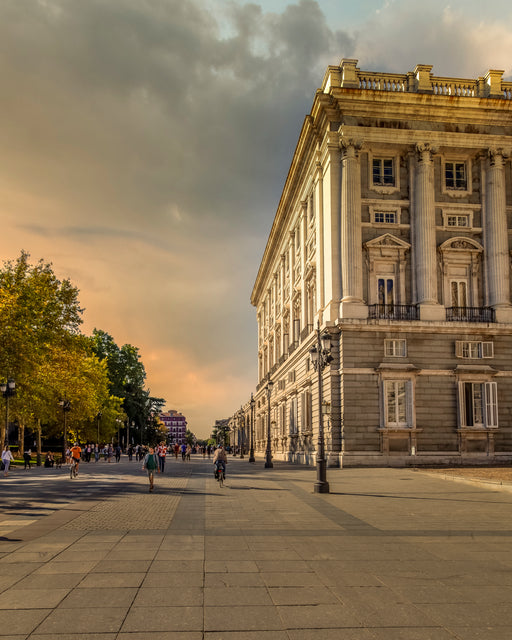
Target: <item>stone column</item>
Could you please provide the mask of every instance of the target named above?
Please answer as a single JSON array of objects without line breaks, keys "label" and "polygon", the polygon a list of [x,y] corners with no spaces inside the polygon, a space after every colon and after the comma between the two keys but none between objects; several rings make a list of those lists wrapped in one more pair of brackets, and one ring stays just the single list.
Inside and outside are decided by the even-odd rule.
[{"label": "stone column", "polygon": [[358,154],[361,144],[353,141],[341,139],[341,216],[340,220],[341,244],[341,274],[342,284],[341,317],[350,318],[365,318],[368,314],[367,306],[363,302],[361,209],[361,193],[360,170]]},{"label": "stone column", "polygon": [[437,265],[435,218],[434,177],[433,156],[436,150],[428,144],[418,144],[416,148],[417,154],[417,162],[415,176],[414,244],[415,254],[415,269],[417,302],[420,307],[420,319],[425,320],[441,321],[445,319],[445,310],[438,304],[437,281]]},{"label": "stone column", "polygon": [[301,243],[300,247],[301,263],[301,279],[300,283],[302,304],[301,309],[301,332],[305,330],[308,324],[307,311],[307,301],[305,276],[306,268],[306,248],[308,224],[307,217],[307,200],[303,200],[301,204],[302,213],[300,221],[300,227]]},{"label": "stone column", "polygon": [[512,322],[512,311],[510,303],[510,278],[509,274],[510,264],[507,222],[504,165],[504,154],[502,150],[491,149],[488,154],[488,164],[486,176],[486,193],[484,215],[484,257],[487,292],[486,298],[489,305],[495,308],[497,321]]}]

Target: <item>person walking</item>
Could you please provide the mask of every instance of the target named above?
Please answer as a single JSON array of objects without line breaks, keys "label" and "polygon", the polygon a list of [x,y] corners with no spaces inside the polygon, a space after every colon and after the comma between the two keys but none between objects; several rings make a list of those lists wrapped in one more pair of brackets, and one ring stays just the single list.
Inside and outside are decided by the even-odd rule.
[{"label": "person walking", "polygon": [[165,462],[166,458],[167,448],[164,441],[161,441],[157,449],[158,456],[159,470],[160,473],[164,473]]},{"label": "person walking", "polygon": [[178,443],[175,443],[174,446],[174,454],[176,459],[178,459],[178,455],[179,453],[180,447]]},{"label": "person walking", "polygon": [[149,484],[149,492],[153,492],[154,486],[154,475],[155,471],[158,467],[157,457],[156,456],[153,447],[149,447],[149,451],[144,458],[143,463],[142,470],[146,469],[148,474]]},{"label": "person walking", "polygon": [[100,451],[99,444],[95,444],[94,451],[95,462],[97,463],[99,460],[100,455]]},{"label": "person walking", "polygon": [[30,448],[26,450],[25,450],[23,454],[24,462],[24,469],[29,469],[30,471],[31,465],[31,450]]},{"label": "person walking", "polygon": [[13,461],[13,457],[9,445],[5,445],[3,452],[2,450],[1,458],[3,465],[4,473],[4,477],[7,477],[11,461]]},{"label": "person walking", "polygon": [[120,462],[121,454],[121,448],[119,444],[117,444],[115,448],[115,454],[116,462],[118,463]]}]

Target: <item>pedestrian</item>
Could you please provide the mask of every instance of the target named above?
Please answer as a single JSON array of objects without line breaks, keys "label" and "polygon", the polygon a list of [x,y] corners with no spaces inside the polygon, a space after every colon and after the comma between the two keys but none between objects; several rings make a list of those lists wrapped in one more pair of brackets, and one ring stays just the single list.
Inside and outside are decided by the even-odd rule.
[{"label": "pedestrian", "polygon": [[100,451],[99,444],[95,444],[94,451],[95,462],[97,463],[99,460],[100,455]]},{"label": "pedestrian", "polygon": [[174,446],[174,450],[175,458],[178,459],[178,455],[179,453],[180,447],[178,443],[175,443]]},{"label": "pedestrian", "polygon": [[186,453],[186,451],[187,447],[185,443],[183,443],[180,448],[181,449],[182,461],[185,461]]},{"label": "pedestrian", "polygon": [[30,448],[26,450],[25,450],[23,454],[24,462],[24,469],[30,469],[31,467],[31,450]]},{"label": "pedestrian", "polygon": [[91,457],[92,449],[90,444],[87,444],[86,451],[86,462],[89,463],[91,459]]},{"label": "pedestrian", "polygon": [[192,447],[189,445],[187,445],[185,454],[186,460],[186,461],[190,461],[191,457]]},{"label": "pedestrian", "polygon": [[203,444],[202,449],[203,459],[205,459],[206,453],[206,448]]},{"label": "pedestrian", "polygon": [[108,463],[110,463],[114,452],[112,444],[109,444],[108,447],[107,451]]},{"label": "pedestrian", "polygon": [[53,453],[49,451],[46,453],[44,465],[47,468],[53,468],[54,466],[54,462],[55,462]]},{"label": "pedestrian", "polygon": [[121,448],[119,444],[117,444],[115,448],[115,454],[116,462],[120,463],[121,452]]},{"label": "pedestrian", "polygon": [[161,441],[157,449],[159,467],[159,471],[160,473],[164,473],[164,469],[165,463],[166,458],[167,448],[164,441]]},{"label": "pedestrian", "polygon": [[153,447],[149,447],[149,451],[146,455],[144,459],[142,469],[146,469],[148,474],[149,484],[149,492],[153,492],[154,486],[154,471],[158,468],[158,464],[156,456]]},{"label": "pedestrian", "polygon": [[127,450],[127,453],[129,461],[131,462],[133,457],[133,446],[130,444]]},{"label": "pedestrian", "polygon": [[5,445],[4,449],[2,452],[1,458],[3,466],[4,473],[4,477],[7,477],[11,461],[13,461],[13,457],[9,445]]}]

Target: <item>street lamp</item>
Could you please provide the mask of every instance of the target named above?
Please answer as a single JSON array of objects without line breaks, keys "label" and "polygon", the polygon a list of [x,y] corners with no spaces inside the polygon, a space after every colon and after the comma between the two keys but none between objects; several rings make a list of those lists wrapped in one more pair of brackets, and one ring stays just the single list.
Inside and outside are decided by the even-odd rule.
[{"label": "street lamp", "polygon": [[63,458],[65,459],[66,455],[67,439],[67,414],[71,409],[71,402],[67,399],[61,399],[58,404],[62,407],[63,413],[64,422],[63,437]]},{"label": "street lamp", "polygon": [[310,354],[314,369],[318,374],[318,398],[319,422],[316,462],[317,474],[317,479],[314,485],[314,493],[329,493],[329,484],[326,479],[326,463],[324,445],[323,418],[323,390],[322,388],[323,384],[322,373],[325,368],[333,359],[331,352],[331,340],[329,332],[321,335],[319,322],[316,332],[316,343],[310,351]]},{"label": "street lamp", "polygon": [[265,390],[267,395],[268,403],[268,408],[267,431],[267,439],[265,457],[265,468],[273,468],[271,448],[271,444],[270,423],[271,416],[270,401],[273,385],[274,384],[269,377]]},{"label": "street lamp", "polygon": [[0,390],[3,395],[5,399],[6,406],[5,419],[5,429],[3,434],[2,432],[1,442],[0,442],[2,451],[3,451],[5,439],[8,437],[8,424],[9,402],[9,397],[15,396],[15,390],[16,384],[13,378],[9,378],[7,381],[0,384]]},{"label": "street lamp", "polygon": [[250,438],[250,448],[249,463],[255,463],[254,448],[254,411],[255,401],[251,392],[251,398],[250,402],[251,414]]},{"label": "street lamp", "polygon": [[244,413],[242,408],[241,406],[239,413],[239,426],[240,430],[239,432],[241,435],[240,460],[244,458],[244,436],[245,422]]}]

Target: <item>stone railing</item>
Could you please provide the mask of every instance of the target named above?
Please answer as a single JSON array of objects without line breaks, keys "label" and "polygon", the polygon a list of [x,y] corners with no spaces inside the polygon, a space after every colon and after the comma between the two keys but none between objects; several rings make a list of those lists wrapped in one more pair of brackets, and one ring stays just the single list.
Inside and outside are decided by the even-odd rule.
[{"label": "stone railing", "polygon": [[329,66],[322,87],[323,93],[329,93],[332,88],[361,89],[365,90],[410,93],[420,93],[444,96],[490,98],[512,100],[512,82],[506,82],[502,80],[503,70],[490,70],[482,77],[475,79],[467,79],[443,77],[437,77],[432,74],[432,65],[417,65],[413,71],[402,74],[362,71],[357,66],[357,60],[343,59],[339,67]]}]

